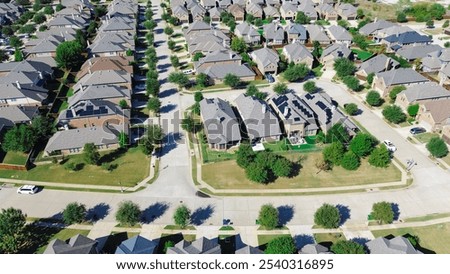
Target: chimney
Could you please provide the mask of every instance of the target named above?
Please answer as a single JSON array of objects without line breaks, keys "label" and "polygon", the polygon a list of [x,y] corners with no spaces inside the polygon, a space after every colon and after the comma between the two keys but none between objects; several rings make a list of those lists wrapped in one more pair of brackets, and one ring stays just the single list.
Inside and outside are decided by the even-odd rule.
[{"label": "chimney", "polygon": [[283,112],[283,116],[286,117],[288,115],[289,111],[290,110],[286,107]]},{"label": "chimney", "polygon": [[20,81],[16,81],[16,85],[18,89],[21,89],[21,86],[19,82]]}]

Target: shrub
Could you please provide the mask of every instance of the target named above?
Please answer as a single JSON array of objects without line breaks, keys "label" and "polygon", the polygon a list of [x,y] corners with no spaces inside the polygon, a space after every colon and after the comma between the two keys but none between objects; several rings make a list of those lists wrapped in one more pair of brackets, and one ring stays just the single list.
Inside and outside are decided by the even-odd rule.
[{"label": "shrub", "polygon": [[304,83],[303,87],[304,91],[308,92],[309,93],[313,93],[317,91],[317,87],[314,81],[308,81]]},{"label": "shrub", "polygon": [[286,84],[284,83],[278,82],[280,83],[276,83],[273,89],[275,93],[279,94],[283,94],[287,92],[288,90],[288,88]]},{"label": "shrub", "polygon": [[339,211],[335,206],[328,204],[325,203],[315,212],[314,217],[314,223],[328,229],[335,228],[336,228],[340,225],[341,217]]},{"label": "shrub", "polygon": [[371,106],[380,106],[383,102],[382,98],[381,98],[379,93],[373,90],[371,91],[369,91],[366,96],[366,102]]},{"label": "shrub", "polygon": [[414,117],[416,116],[419,110],[419,104],[415,104],[408,106],[407,111],[409,116]]},{"label": "shrub", "polygon": [[338,254],[365,254],[364,247],[361,245],[355,242],[351,241],[338,241],[338,242],[332,245],[330,249],[333,253]]},{"label": "shrub", "polygon": [[344,108],[347,114],[348,114],[352,116],[357,114],[359,110],[357,105],[353,103],[348,103],[350,104],[346,104]]},{"label": "shrub", "polygon": [[278,226],[279,218],[278,214],[278,210],[272,205],[270,204],[266,204],[261,207],[261,208],[259,212],[258,218],[260,225],[264,226],[267,229],[273,229]]},{"label": "shrub", "polygon": [[77,223],[80,223],[84,221],[86,214],[86,206],[80,203],[74,202],[73,203],[69,203],[66,207],[63,212],[63,219],[64,223],[69,225]]},{"label": "shrub", "polygon": [[124,225],[128,225],[133,226],[137,223],[138,223],[140,219],[141,213],[140,209],[138,205],[130,201],[124,201],[122,202],[121,202],[115,216],[117,221],[121,224]]},{"label": "shrub", "polygon": [[393,222],[394,218],[394,212],[392,208],[392,204],[387,202],[379,202],[373,204],[372,209],[371,216],[380,223],[383,223],[388,224]]},{"label": "shrub", "polygon": [[434,137],[430,139],[426,146],[428,150],[433,157],[440,158],[444,157],[449,153],[448,148],[443,139],[442,139],[438,137]]},{"label": "shrub", "polygon": [[267,245],[267,247],[265,251],[265,254],[294,254],[296,250],[295,244],[293,238],[290,236],[281,236],[270,241]]},{"label": "shrub", "polygon": [[383,115],[385,119],[392,123],[397,124],[401,123],[405,121],[406,121],[406,115],[405,115],[400,107],[395,105],[392,105],[385,107],[382,112]]},{"label": "shrub", "polygon": [[387,148],[383,145],[379,147],[374,149],[371,153],[368,160],[369,164],[376,167],[384,167],[382,168],[389,166],[390,160],[390,154]]},{"label": "shrub", "polygon": [[359,91],[363,88],[362,87],[359,82],[359,81],[356,77],[352,76],[345,76],[344,78],[343,76],[343,81],[346,86],[353,91]]},{"label": "shrub", "polygon": [[341,161],[341,165],[344,169],[349,170],[356,170],[359,168],[360,164],[360,160],[358,156],[354,153],[351,151],[347,151],[343,156]]},{"label": "shrub", "polygon": [[344,146],[339,142],[334,142],[329,146],[325,147],[322,152],[324,160],[333,164],[334,165],[340,165],[344,152]]}]

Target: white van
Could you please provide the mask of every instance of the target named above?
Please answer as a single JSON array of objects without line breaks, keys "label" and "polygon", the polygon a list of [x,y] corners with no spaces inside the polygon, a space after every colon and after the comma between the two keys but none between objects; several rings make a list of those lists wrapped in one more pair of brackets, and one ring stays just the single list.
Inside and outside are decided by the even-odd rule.
[{"label": "white van", "polygon": [[33,185],[26,185],[19,187],[17,191],[18,194],[35,194],[38,190],[37,186]]}]

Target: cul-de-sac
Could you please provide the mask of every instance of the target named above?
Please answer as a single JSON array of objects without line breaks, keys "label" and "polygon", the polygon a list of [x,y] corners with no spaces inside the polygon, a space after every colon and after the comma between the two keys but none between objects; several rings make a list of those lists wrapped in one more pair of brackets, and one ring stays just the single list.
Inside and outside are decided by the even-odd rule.
[{"label": "cul-de-sac", "polygon": [[450,1],[373,0],[0,0],[0,253],[89,254],[299,254],[450,254]]}]

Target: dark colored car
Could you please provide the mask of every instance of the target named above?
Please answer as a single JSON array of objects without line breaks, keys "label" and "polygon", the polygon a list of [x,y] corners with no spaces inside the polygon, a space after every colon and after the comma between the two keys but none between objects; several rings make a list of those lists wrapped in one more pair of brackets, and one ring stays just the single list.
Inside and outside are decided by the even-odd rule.
[{"label": "dark colored car", "polygon": [[410,131],[411,134],[414,135],[426,132],[426,129],[425,129],[421,127],[413,127],[415,128],[411,128]]}]

